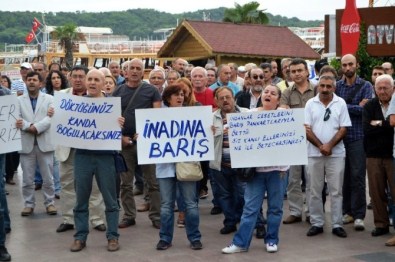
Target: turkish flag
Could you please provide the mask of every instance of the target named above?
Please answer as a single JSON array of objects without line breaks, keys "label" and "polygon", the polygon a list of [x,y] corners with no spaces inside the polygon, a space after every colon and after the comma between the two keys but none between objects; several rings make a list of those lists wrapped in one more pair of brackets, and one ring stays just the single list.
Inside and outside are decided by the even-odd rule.
[{"label": "turkish flag", "polygon": [[31,29],[33,30],[29,32],[26,37],[25,40],[28,44],[35,38],[35,35],[33,29]]},{"label": "turkish flag", "polygon": [[41,25],[41,23],[35,18],[34,17],[32,24],[32,29],[35,33],[37,30]]}]

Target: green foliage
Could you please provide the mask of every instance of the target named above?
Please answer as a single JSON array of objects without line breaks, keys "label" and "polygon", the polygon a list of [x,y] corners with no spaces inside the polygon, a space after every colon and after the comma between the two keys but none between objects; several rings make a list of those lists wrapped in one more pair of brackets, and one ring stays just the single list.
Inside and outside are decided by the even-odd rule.
[{"label": "green foliage", "polygon": [[362,22],[360,25],[360,38],[356,55],[357,60],[359,64],[358,73],[359,76],[367,80],[371,81],[371,74],[374,66],[380,65],[384,62],[383,60],[379,58],[371,57],[367,52],[367,37],[365,29],[365,23]]},{"label": "green foliage", "polygon": [[[131,40],[148,39],[159,40],[163,39],[163,35],[154,34],[153,31],[162,28],[175,28],[183,19],[198,20],[202,20],[203,16],[203,12],[210,17],[211,21],[223,21],[225,10],[222,6],[221,8],[201,10],[176,14],[161,12],[151,9],[137,9],[122,11],[104,12],[94,13],[81,11],[75,12],[49,12],[45,14],[45,21],[47,25],[60,26],[70,23],[74,23],[79,26],[102,27],[108,27],[112,28],[114,34],[121,35],[127,35]],[[33,18],[36,17],[42,22],[42,14],[38,12],[16,12],[0,11],[0,43],[17,44],[25,43],[25,37],[31,28]],[[300,27],[315,26],[319,26],[324,21],[302,21],[297,18],[290,19],[280,16],[274,16],[269,13],[264,13],[269,19],[271,25],[292,26]]]},{"label": "green foliage", "polygon": [[77,27],[74,23],[70,22],[71,23],[66,23],[65,25],[56,27],[54,33],[54,38],[58,40],[59,41],[59,45],[62,46],[65,51],[65,60],[67,68],[71,69],[73,65],[73,42],[78,39]]},{"label": "green foliage", "polygon": [[258,9],[260,5],[258,2],[253,1],[240,6],[238,3],[235,3],[235,8],[230,8],[225,10],[223,21],[226,22],[241,23],[264,24],[268,24],[269,20],[268,16],[264,13],[265,9],[264,10],[260,10]]}]

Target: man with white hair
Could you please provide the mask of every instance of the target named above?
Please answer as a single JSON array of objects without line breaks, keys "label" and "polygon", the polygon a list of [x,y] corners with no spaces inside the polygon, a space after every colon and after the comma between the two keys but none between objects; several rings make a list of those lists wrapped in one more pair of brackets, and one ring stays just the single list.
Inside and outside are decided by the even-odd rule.
[{"label": "man with white hair", "polygon": [[166,82],[165,76],[165,72],[163,68],[156,68],[152,70],[151,71],[149,74],[149,83],[157,88],[160,94],[162,94],[164,88],[165,80]]},{"label": "man with white hair", "polygon": [[108,66],[108,68],[110,71],[113,77],[115,78],[117,86],[123,83],[125,79],[125,78],[120,75],[121,68],[120,67],[119,63],[115,61],[111,61]]},{"label": "man with white hair", "polygon": [[376,78],[375,87],[376,97],[366,103],[363,109],[364,144],[366,156],[366,163],[369,186],[369,192],[372,203],[375,228],[371,233],[372,236],[380,236],[389,232],[389,217],[387,209],[388,204],[387,189],[387,182],[390,186],[392,195],[392,200],[395,199],[395,191],[393,175],[392,154],[394,133],[394,129],[390,125],[390,123],[385,114],[388,109],[393,91],[393,81],[391,75],[382,75]]}]

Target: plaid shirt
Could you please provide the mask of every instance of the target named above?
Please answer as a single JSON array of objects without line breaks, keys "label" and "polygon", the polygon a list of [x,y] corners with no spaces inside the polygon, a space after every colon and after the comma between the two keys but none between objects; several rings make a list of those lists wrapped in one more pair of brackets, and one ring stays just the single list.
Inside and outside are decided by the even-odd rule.
[{"label": "plaid shirt", "polygon": [[[347,106],[352,125],[351,127],[347,127],[347,134],[343,141],[347,142],[352,142],[358,140],[363,139],[363,133],[362,114],[363,108],[358,104],[364,99],[371,99],[373,92],[373,88],[370,82],[366,81],[365,82],[360,90],[352,99],[352,103],[347,103]],[[356,86],[362,82],[361,78],[357,76],[355,82],[350,86],[347,85],[345,80],[341,80],[337,82],[336,87],[335,93],[346,101],[350,95],[356,87]]]}]

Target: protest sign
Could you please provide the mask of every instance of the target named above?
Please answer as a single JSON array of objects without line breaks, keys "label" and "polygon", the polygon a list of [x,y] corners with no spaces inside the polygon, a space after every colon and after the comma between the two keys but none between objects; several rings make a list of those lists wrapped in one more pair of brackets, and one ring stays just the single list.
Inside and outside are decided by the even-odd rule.
[{"label": "protest sign", "polygon": [[232,168],[247,167],[256,167],[286,165],[303,165],[307,164],[307,145],[306,134],[304,126],[304,109],[264,111],[231,114],[227,114],[229,140],[230,146],[231,162]]},{"label": "protest sign", "polygon": [[119,97],[94,98],[77,96],[61,92],[55,92],[54,99],[54,105],[55,113],[52,118],[51,129],[52,142],[55,144],[74,148],[94,150],[121,150],[121,141],[122,135],[118,120],[121,115],[121,101]]},{"label": "protest sign", "polygon": [[211,129],[212,123],[212,111],[211,106],[197,106],[195,107],[180,107],[153,109],[136,109],[136,128],[138,135],[137,145],[138,149],[138,164],[164,163],[191,161],[214,160],[214,148],[213,137]]},{"label": "protest sign", "polygon": [[19,103],[16,95],[9,95],[5,96],[0,96],[0,154],[16,151],[22,150],[21,137],[21,131],[16,126],[16,119],[20,118],[20,114]]}]

